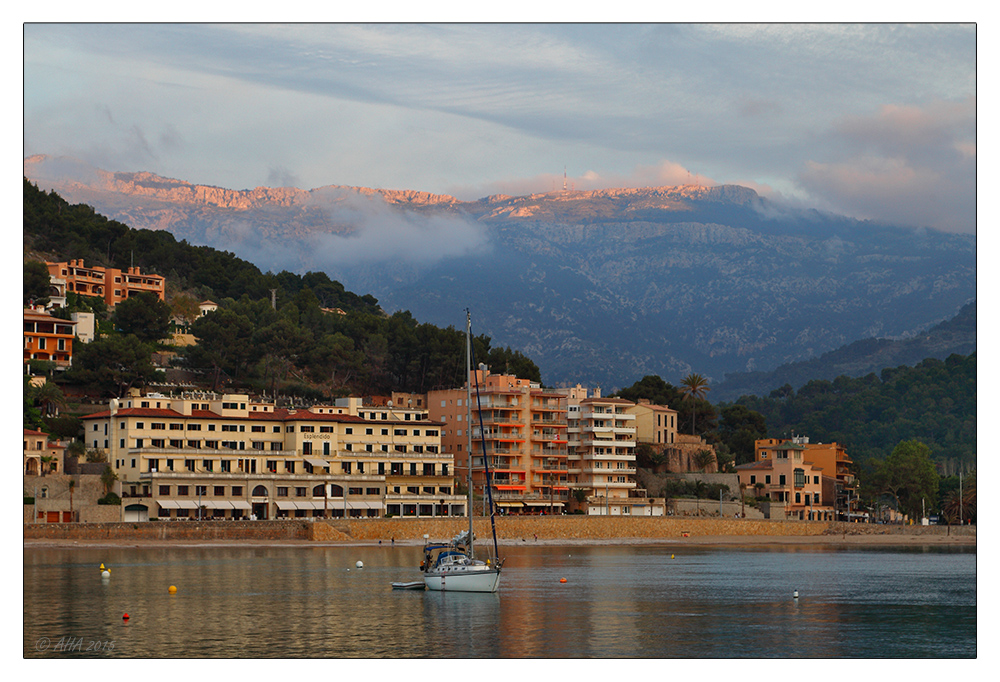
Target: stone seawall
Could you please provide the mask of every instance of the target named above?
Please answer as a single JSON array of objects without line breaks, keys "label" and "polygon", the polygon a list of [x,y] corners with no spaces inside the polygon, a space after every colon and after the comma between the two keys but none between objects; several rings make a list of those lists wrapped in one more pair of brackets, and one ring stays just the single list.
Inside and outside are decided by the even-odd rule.
[{"label": "stone seawall", "polygon": [[[114,523],[87,524],[79,523],[24,524],[24,539],[44,541],[216,541],[233,542],[308,541],[331,542],[421,541],[425,533],[434,539],[447,539],[467,528],[467,521],[460,518],[423,519],[392,518],[318,521],[295,520],[279,521],[229,521]],[[748,519],[651,517],[529,516],[497,519],[497,538],[503,542],[518,542],[522,540],[567,541],[676,540],[686,537],[802,537],[878,535],[976,538],[976,527],[914,526],[852,524],[839,522],[779,521]],[[492,536],[489,519],[476,519],[474,526],[477,537],[484,539]]]}]

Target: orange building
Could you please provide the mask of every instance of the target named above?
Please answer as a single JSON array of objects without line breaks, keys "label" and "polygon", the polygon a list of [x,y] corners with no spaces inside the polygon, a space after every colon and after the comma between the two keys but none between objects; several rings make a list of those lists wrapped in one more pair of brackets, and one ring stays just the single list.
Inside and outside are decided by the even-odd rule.
[{"label": "orange building", "polygon": [[59,319],[39,310],[23,309],[24,364],[31,360],[53,361],[58,367],[66,368],[72,364],[73,345],[76,321]]},{"label": "orange building", "polygon": [[755,491],[758,497],[764,497],[773,502],[783,503],[787,518],[833,520],[834,507],[823,500],[824,480],[824,470],[806,459],[804,446],[794,442],[769,440],[756,443],[768,442],[767,447],[757,447],[758,458],[755,462],[736,466],[741,487]]},{"label": "orange building", "polygon": [[[427,408],[430,419],[442,423],[442,448],[454,453],[456,473],[463,485],[467,485],[470,463],[468,440],[471,427],[473,454],[471,464],[474,491],[484,495],[485,475],[483,456],[476,456],[484,439],[491,472],[493,500],[507,513],[561,513],[568,500],[567,467],[567,405],[565,396],[542,389],[538,384],[509,375],[495,375],[485,369],[472,372],[471,407],[471,425],[467,423],[466,387],[433,391],[427,393]],[[476,397],[475,382],[479,382],[479,403]],[[480,417],[483,435],[480,439]]]},{"label": "orange building", "polygon": [[83,259],[66,262],[47,262],[50,278],[64,287],[66,293],[72,292],[83,295],[103,298],[109,307],[113,307],[130,296],[138,293],[147,292],[156,294],[160,300],[164,300],[165,290],[165,278],[158,275],[142,274],[139,267],[131,267],[124,271],[114,268],[106,268],[98,266],[85,267]]},{"label": "orange building", "polygon": [[852,462],[844,447],[835,442],[829,443],[810,443],[808,437],[796,436],[791,439],[764,439],[755,441],[755,460],[759,461],[767,458],[769,453],[774,453],[778,447],[789,443],[803,447],[803,458],[823,470],[823,477],[828,477],[830,481],[823,498],[823,503],[835,509],[840,519],[845,520],[852,512],[850,505],[856,488],[854,475],[851,470]]}]

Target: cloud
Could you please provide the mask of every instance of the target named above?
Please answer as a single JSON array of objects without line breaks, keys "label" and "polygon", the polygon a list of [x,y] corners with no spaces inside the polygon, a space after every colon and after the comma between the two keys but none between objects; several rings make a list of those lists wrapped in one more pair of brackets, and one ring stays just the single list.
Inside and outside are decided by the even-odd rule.
[{"label": "cloud", "polygon": [[418,213],[411,211],[401,212],[378,198],[356,196],[344,200],[331,209],[330,218],[333,223],[351,225],[348,235],[320,234],[311,237],[312,256],[318,267],[328,265],[343,266],[366,265],[376,263],[402,263],[419,267],[432,265],[446,258],[479,253],[490,247],[484,226],[464,216],[444,214],[438,212]]},{"label": "cloud", "polygon": [[924,226],[954,232],[975,232],[975,99],[957,102],[936,101],[923,106],[885,105],[875,115],[846,117],[840,120],[829,134],[833,158],[807,161],[797,177],[800,186],[838,211],[863,218],[916,226]]}]

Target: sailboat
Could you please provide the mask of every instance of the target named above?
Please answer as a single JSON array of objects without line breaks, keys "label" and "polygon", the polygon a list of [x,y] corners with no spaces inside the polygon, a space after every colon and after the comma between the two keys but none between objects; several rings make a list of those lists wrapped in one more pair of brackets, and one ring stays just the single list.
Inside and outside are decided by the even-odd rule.
[{"label": "sailboat", "polygon": [[[476,396],[480,435],[486,479],[485,493],[493,534],[493,558],[485,560],[477,559],[475,555],[472,506],[473,499],[472,460],[472,429],[467,427],[468,445],[468,492],[467,515],[470,527],[446,542],[430,542],[425,535],[425,557],[422,565],[424,584],[427,589],[436,591],[497,592],[503,560],[499,558],[495,521],[495,507],[492,500],[491,477],[486,449],[479,395],[478,374],[475,374]],[[471,424],[472,343],[470,314],[467,310],[466,340],[466,374],[468,378],[466,399],[467,415],[466,425]]]}]

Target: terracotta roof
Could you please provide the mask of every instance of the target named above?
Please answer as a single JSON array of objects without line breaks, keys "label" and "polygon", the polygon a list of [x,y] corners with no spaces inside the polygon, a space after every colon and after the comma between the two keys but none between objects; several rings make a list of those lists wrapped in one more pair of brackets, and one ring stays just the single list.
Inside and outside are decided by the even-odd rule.
[{"label": "terracotta roof", "polygon": [[28,435],[35,436],[46,436],[49,435],[41,431],[35,430],[30,430],[25,428],[23,431],[23,435],[28,436]]},{"label": "terracotta roof", "polygon": [[742,464],[735,467],[738,470],[763,469],[772,469],[773,460],[760,460],[750,463]]},{"label": "terracotta roof", "polygon": [[582,404],[605,403],[618,404],[635,405],[635,403],[628,400],[616,398],[588,398],[580,401]]}]

